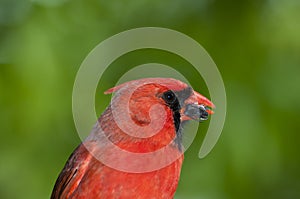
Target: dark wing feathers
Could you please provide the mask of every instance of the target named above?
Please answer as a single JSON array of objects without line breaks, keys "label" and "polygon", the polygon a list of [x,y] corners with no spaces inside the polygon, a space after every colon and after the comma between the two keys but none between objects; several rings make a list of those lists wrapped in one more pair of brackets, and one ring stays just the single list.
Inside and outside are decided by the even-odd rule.
[{"label": "dark wing feathers", "polygon": [[83,144],[80,144],[74,151],[70,156],[65,166],[56,181],[51,197],[51,199],[60,199],[64,198],[64,199],[71,195],[78,186],[81,180],[85,173],[86,169],[91,157],[90,153],[87,151]]}]

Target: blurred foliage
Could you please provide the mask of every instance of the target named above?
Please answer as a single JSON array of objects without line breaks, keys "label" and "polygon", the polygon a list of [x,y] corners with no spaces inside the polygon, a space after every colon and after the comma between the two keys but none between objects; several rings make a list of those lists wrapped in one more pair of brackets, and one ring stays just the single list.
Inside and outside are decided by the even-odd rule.
[{"label": "blurred foliage", "polygon": [[[54,183],[67,158],[80,141],[75,129],[72,117],[72,89],[76,73],[86,55],[100,42],[112,35],[125,30],[137,27],[150,26],[166,27],[185,33],[203,45],[213,58],[223,76],[227,92],[228,102],[227,120],[221,138],[211,154],[203,160],[198,160],[197,155],[203,136],[201,132],[207,128],[207,123],[201,124],[196,140],[187,152],[176,198],[232,199],[237,198],[280,198],[291,199],[300,198],[300,158],[299,154],[300,126],[299,118],[300,104],[300,1],[294,0],[281,1],[277,0],[163,0],[131,0],[117,1],[91,0],[87,1],[79,0],[0,0],[0,125],[1,133],[0,158],[0,199],[29,198],[49,198]],[[110,99],[101,92],[114,84],[121,75],[132,67],[142,63],[153,62],[163,63],[174,67],[191,80],[193,86],[207,96],[207,90],[200,77],[194,75],[187,63],[172,54],[155,50],[145,50],[141,52],[133,52],[115,61],[99,84],[99,91],[96,97],[98,114],[102,112]]]}]

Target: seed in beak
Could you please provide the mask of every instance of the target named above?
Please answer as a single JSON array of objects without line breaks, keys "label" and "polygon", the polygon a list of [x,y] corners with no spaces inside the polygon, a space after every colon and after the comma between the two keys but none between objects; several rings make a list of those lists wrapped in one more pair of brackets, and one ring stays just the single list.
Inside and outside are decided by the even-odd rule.
[{"label": "seed in beak", "polygon": [[200,113],[199,119],[202,121],[207,120],[209,115],[207,111],[207,108],[203,105],[199,105],[199,109]]},{"label": "seed in beak", "polygon": [[195,104],[188,104],[185,109],[185,110],[184,114],[190,118],[196,120],[198,120],[203,121],[208,119],[209,115],[208,111],[206,110],[210,110],[209,109],[205,107],[207,106]]}]

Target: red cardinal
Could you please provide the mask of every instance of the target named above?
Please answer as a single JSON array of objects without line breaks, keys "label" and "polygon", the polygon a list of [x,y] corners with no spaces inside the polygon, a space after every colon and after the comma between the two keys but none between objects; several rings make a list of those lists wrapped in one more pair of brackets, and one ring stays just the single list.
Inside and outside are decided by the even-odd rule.
[{"label": "red cardinal", "polygon": [[149,78],[128,82],[104,92],[107,94],[115,92],[111,103],[99,119],[93,130],[86,140],[77,147],[70,157],[57,180],[50,199],[74,198],[78,199],[109,198],[127,199],[137,198],[141,199],[156,198],[169,199],[174,197],[180,175],[183,156],[181,139],[182,135],[182,124],[189,120],[206,120],[209,114],[214,113],[210,109],[215,107],[211,102],[184,83],[174,79],[164,78]]}]

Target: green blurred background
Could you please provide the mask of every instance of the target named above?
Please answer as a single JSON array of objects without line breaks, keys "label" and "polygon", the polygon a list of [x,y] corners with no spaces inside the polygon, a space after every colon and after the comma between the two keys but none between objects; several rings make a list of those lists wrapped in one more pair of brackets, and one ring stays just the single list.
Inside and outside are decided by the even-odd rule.
[{"label": "green blurred background", "polygon": [[[0,199],[24,199],[49,198],[55,181],[69,155],[80,142],[74,126],[72,115],[72,90],[75,77],[82,61],[97,44],[112,35],[125,30],[138,27],[151,26],[170,28],[186,34],[201,43],[215,61],[223,77],[227,93],[228,107],[226,122],[221,138],[212,152],[203,160],[198,159],[197,154],[208,122],[201,124],[199,132],[194,142],[187,152],[177,193],[176,198],[232,199],[245,198],[274,198],[295,199],[300,198],[300,134],[300,123],[299,119],[300,99],[300,1],[294,0],[281,1],[277,0],[139,0],[132,1],[75,0],[0,0],[0,137]],[[200,76],[195,75],[188,63],[173,54],[157,50],[141,50],[124,55],[114,62],[99,83],[99,91],[96,96],[98,114],[102,112],[109,101],[109,96],[103,96],[102,91],[114,85],[123,73],[136,65],[151,62],[163,63],[175,68],[188,78],[196,90],[208,96],[207,89]]]}]

